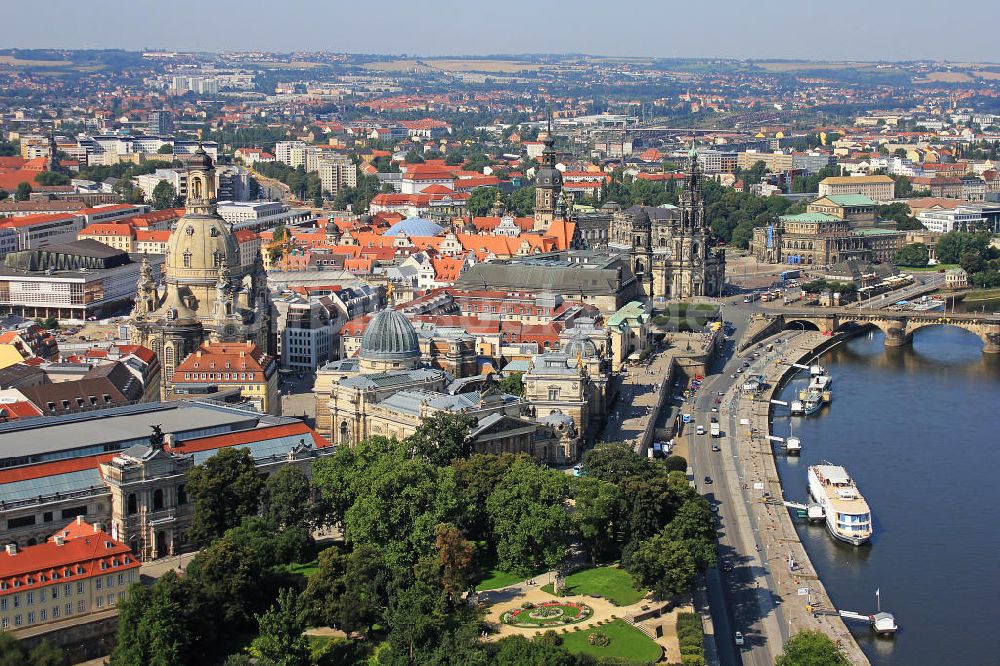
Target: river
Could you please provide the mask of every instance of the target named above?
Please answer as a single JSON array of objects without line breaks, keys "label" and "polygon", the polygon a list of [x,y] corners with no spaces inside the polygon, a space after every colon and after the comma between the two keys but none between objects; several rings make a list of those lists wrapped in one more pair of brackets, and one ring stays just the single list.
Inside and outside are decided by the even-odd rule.
[{"label": "river", "polygon": [[[833,376],[833,403],[812,417],[790,417],[786,407],[775,407],[773,433],[785,437],[792,425],[804,449],[800,459],[777,456],[786,499],[807,500],[806,467],[824,460],[847,467],[873,511],[875,535],[870,545],[856,548],[834,540],[821,525],[798,524],[797,530],[831,598],[840,610],[875,611],[875,591],[880,590],[883,609],[893,612],[901,629],[894,639],[877,639],[864,624],[850,627],[873,665],[997,664],[1000,585],[997,555],[1000,543],[1000,358],[982,354],[979,338],[959,328],[932,327],[917,331],[912,347],[886,349],[880,332],[851,339],[828,352],[821,360]],[[781,390],[781,400],[791,400],[808,379],[802,374]]]}]

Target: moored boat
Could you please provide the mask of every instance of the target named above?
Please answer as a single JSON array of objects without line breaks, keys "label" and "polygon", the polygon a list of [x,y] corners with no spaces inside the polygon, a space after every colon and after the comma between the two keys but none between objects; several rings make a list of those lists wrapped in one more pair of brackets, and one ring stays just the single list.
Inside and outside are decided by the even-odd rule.
[{"label": "moored boat", "polygon": [[821,505],[824,509],[827,528],[831,535],[838,539],[857,546],[867,542],[871,537],[873,531],[870,508],[845,468],[841,466],[822,464],[808,467],[809,492],[814,501]]}]

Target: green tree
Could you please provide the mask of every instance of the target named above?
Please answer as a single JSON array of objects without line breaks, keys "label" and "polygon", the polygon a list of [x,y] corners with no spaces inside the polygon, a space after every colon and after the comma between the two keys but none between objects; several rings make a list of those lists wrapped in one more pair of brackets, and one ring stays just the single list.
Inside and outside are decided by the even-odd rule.
[{"label": "green tree", "polygon": [[312,498],[312,491],[309,479],[300,467],[287,464],[270,476],[265,484],[262,499],[262,515],[271,526],[277,529],[289,527],[309,528],[313,522],[315,513]]},{"label": "green tree", "polygon": [[696,561],[684,543],[671,539],[664,531],[642,542],[630,557],[627,568],[635,580],[637,585],[652,589],[659,598],[665,599],[692,591],[697,574]]},{"label": "green tree", "polygon": [[623,496],[627,501],[624,542],[626,546],[625,559],[640,543],[656,534],[672,520],[683,501],[693,493],[688,486],[677,486],[666,473],[654,476],[642,477],[630,477],[622,481],[619,485]]},{"label": "green tree", "polygon": [[0,201],[5,200],[10,196],[8,192],[6,190],[0,189]]},{"label": "green tree", "polygon": [[929,261],[929,249],[924,243],[913,243],[901,247],[896,253],[894,259],[896,264],[901,266],[916,267],[924,267],[928,265]]},{"label": "green tree", "polygon": [[508,202],[508,208],[515,216],[522,217],[529,216],[534,213],[535,193],[534,185],[520,188],[511,193]]},{"label": "green tree", "polygon": [[169,144],[164,144],[157,150],[158,154],[169,155],[173,154],[173,146]]},{"label": "green tree", "polygon": [[575,505],[573,520],[580,538],[589,553],[591,560],[595,562],[616,557],[618,553],[617,542],[625,512],[625,500],[616,484],[585,476],[573,479],[572,488]]},{"label": "green tree", "polygon": [[838,645],[823,632],[812,630],[804,630],[796,633],[784,644],[784,652],[775,658],[775,666],[847,666],[850,662]]},{"label": "green tree", "polygon": [[664,465],[667,471],[673,471],[686,472],[688,464],[686,459],[682,456],[676,455],[669,455],[664,461]]},{"label": "green tree", "polygon": [[959,259],[959,266],[963,269],[970,275],[977,273],[985,269],[986,263],[981,252],[970,251],[962,253]]},{"label": "green tree", "polygon": [[985,253],[990,244],[991,236],[988,232],[969,232],[953,231],[944,234],[940,237],[935,247],[937,258],[944,263],[958,263],[962,255],[969,252]]},{"label": "green tree", "polygon": [[294,589],[281,589],[278,595],[277,602],[262,614],[256,616],[259,626],[259,634],[251,643],[249,651],[252,656],[267,663],[277,666],[309,666],[311,662],[309,643],[303,632],[306,627],[306,607]]},{"label": "green tree", "polygon": [[30,651],[26,650],[13,635],[5,631],[0,631],[0,666],[63,666],[68,663],[67,654],[44,639]]},{"label": "green tree", "polygon": [[524,395],[523,373],[519,372],[505,372],[503,377],[499,382],[499,387],[501,391],[508,394],[523,397]]},{"label": "green tree", "polygon": [[507,571],[528,574],[542,567],[555,567],[564,560],[571,525],[567,510],[568,482],[564,473],[518,459],[508,471],[503,480],[493,491],[487,500],[487,510],[490,517],[500,569]]},{"label": "green tree", "polygon": [[420,459],[410,459],[396,442],[396,448],[374,458],[362,457],[353,469],[352,490],[355,494],[353,502],[344,514],[344,535],[347,542],[355,546],[368,545],[382,549],[388,565],[396,571],[410,567],[421,557],[432,553],[434,527],[441,522],[454,522],[460,513],[454,477],[454,469],[450,467],[437,467]]},{"label": "green tree", "polygon": [[253,457],[247,449],[228,447],[222,449],[203,463],[192,467],[188,472],[187,492],[194,502],[194,512],[189,537],[197,544],[204,545],[221,536],[226,530],[239,524],[243,518],[257,514],[264,484],[257,472]]},{"label": "green tree", "polygon": [[30,194],[34,191],[32,187],[28,182],[22,182],[17,185],[14,196],[15,201],[26,201],[30,198]]},{"label": "green tree", "polygon": [[493,653],[490,663],[496,666],[575,666],[577,662],[576,658],[563,648],[553,642],[540,639],[530,640],[522,636],[515,635],[506,637],[495,644]]},{"label": "green tree", "polygon": [[462,510],[458,525],[472,541],[493,541],[490,519],[487,509],[487,501],[492,492],[502,483],[508,472],[518,460],[530,464],[531,458],[524,454],[514,454],[506,453],[501,455],[487,454],[475,454],[466,459],[455,459],[452,463],[459,495],[459,504]]},{"label": "green tree", "polygon": [[974,286],[981,289],[988,289],[1000,287],[1000,273],[996,270],[990,269],[972,275],[971,279]]},{"label": "green tree", "polygon": [[155,187],[152,194],[152,202],[155,209],[161,210],[173,207],[177,196],[176,191],[172,183],[167,180],[161,180]]},{"label": "green tree", "polygon": [[70,184],[70,177],[63,173],[50,171],[45,171],[40,173],[35,177],[35,181],[42,186],[60,186]]},{"label": "green tree", "polygon": [[683,502],[664,531],[667,537],[684,544],[692,555],[699,570],[704,570],[714,565],[717,559],[716,544],[717,533],[715,517],[707,500],[699,496],[689,498]]},{"label": "green tree", "polygon": [[478,187],[473,190],[466,204],[466,208],[469,213],[474,216],[485,216],[493,206],[495,202],[497,193],[497,188],[493,187]]},{"label": "green tree", "polygon": [[476,418],[467,414],[457,414],[441,411],[423,419],[414,433],[405,440],[405,445],[411,448],[415,455],[422,457],[434,465],[446,465],[456,458],[465,458],[471,455],[473,444],[470,438],[471,429],[477,424]]},{"label": "green tree", "polygon": [[125,601],[119,605],[118,639],[110,660],[111,666],[180,666],[190,663],[197,635],[195,627],[189,621],[190,597],[189,586],[172,571],[168,571],[149,588],[137,583],[130,586]]},{"label": "green tree", "polygon": [[317,570],[309,578],[304,597],[310,605],[312,619],[318,624],[337,627],[348,632],[370,632],[373,625],[382,621],[388,603],[389,589],[393,583],[402,584],[403,580],[393,575],[385,565],[377,549],[363,545],[346,555],[336,547],[327,548],[319,554]]},{"label": "green tree", "polygon": [[188,564],[186,577],[195,591],[193,609],[195,617],[212,619],[222,624],[229,625],[234,629],[251,627],[253,623],[253,614],[266,608],[273,592],[270,588],[273,583],[267,565],[271,555],[258,549],[253,541],[227,536],[201,550],[196,558]]},{"label": "green tree", "polygon": [[636,476],[650,476],[656,474],[656,464],[637,454],[630,445],[616,442],[600,443],[584,453],[582,467],[586,476],[616,484],[620,483],[625,478]]},{"label": "green tree", "polygon": [[426,160],[414,149],[410,149],[405,156],[404,160],[406,164],[415,164],[422,163]]}]

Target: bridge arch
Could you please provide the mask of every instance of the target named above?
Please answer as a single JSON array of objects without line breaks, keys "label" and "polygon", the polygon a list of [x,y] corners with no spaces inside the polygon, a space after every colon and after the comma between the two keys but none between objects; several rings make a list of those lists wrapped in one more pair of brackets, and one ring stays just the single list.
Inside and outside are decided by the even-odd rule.
[{"label": "bridge arch", "polygon": [[786,319],[784,323],[783,330],[787,330],[792,331],[796,330],[817,331],[822,331],[821,327],[813,321],[807,319],[797,318]]},{"label": "bridge arch", "polygon": [[964,331],[967,335],[978,337],[983,346],[985,352],[990,344],[990,340],[988,334],[962,322],[942,321],[911,321],[908,327],[911,338],[919,331],[926,329],[940,327],[948,327]]}]

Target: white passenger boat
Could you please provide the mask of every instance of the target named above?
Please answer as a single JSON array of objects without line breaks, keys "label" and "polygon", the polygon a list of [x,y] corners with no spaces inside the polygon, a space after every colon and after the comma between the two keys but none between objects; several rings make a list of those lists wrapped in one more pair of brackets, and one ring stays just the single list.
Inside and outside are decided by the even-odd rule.
[{"label": "white passenger boat", "polygon": [[822,464],[808,467],[809,492],[814,501],[823,507],[828,530],[835,538],[857,546],[867,542],[871,537],[873,532],[870,508],[844,467],[827,464]]}]

